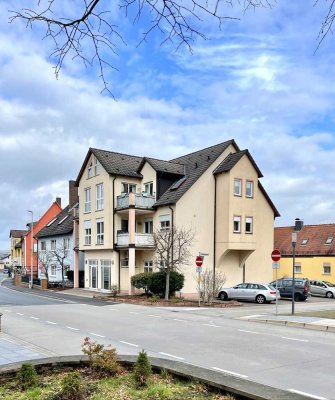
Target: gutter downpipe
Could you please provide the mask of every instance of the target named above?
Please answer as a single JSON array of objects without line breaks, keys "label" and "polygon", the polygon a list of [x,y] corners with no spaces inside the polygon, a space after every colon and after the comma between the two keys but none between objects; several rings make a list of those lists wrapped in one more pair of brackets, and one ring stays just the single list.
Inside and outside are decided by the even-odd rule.
[{"label": "gutter downpipe", "polygon": [[217,192],[217,177],[218,176],[214,175],[214,183],[215,181],[214,188],[214,214],[213,229],[214,227],[213,238],[214,241],[213,246],[213,282],[214,288],[212,289],[215,289],[215,282],[216,262],[216,212]]},{"label": "gutter downpipe", "polygon": [[172,251],[171,258],[172,266],[173,264],[173,258],[174,250],[173,246],[174,242],[174,211],[170,203],[169,208],[171,211],[171,217],[172,233],[172,245],[171,247]]},{"label": "gutter downpipe", "polygon": [[116,176],[115,176],[112,183],[113,187],[112,205],[113,211],[113,246],[112,250],[116,251],[118,254],[118,289],[120,292],[121,276],[120,277],[121,270],[120,256],[120,252],[116,247],[114,242],[115,240],[115,189],[115,184]]}]

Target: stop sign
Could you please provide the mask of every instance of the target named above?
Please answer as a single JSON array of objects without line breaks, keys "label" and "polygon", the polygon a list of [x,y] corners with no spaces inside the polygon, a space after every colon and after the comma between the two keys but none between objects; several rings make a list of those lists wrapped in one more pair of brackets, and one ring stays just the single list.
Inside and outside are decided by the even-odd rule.
[{"label": "stop sign", "polygon": [[274,262],[278,262],[280,260],[281,256],[281,252],[278,250],[276,249],[272,251],[271,256],[271,257]]},{"label": "stop sign", "polygon": [[203,257],[201,256],[197,256],[196,259],[196,266],[201,267],[203,263]]}]

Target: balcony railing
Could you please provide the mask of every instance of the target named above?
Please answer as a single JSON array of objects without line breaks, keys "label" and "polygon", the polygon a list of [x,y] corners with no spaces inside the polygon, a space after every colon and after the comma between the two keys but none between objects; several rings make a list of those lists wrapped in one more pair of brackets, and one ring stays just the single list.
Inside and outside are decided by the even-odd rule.
[{"label": "balcony railing", "polygon": [[[154,245],[154,239],[152,234],[145,234],[136,233],[135,236],[135,247],[153,247]],[[117,245],[120,246],[128,247],[129,245],[129,233],[118,233],[117,236]]]},{"label": "balcony railing", "polygon": [[116,208],[119,209],[123,209],[128,208],[130,205],[134,205],[136,209],[137,208],[148,209],[152,208],[155,202],[155,196],[148,195],[144,194],[124,194],[120,196],[117,196],[117,201]]}]

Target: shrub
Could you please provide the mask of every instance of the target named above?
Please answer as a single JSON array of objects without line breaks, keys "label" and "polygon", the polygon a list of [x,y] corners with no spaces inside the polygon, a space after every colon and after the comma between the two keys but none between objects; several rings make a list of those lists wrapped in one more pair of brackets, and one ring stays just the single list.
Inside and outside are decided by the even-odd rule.
[{"label": "shrub", "polygon": [[38,384],[38,377],[35,368],[32,364],[27,363],[23,363],[18,373],[18,382],[21,389],[25,390],[29,388],[33,388],[37,386]]},{"label": "shrub", "polygon": [[152,373],[152,370],[151,365],[146,352],[143,349],[138,355],[138,357],[134,365],[133,372],[136,380],[141,386],[145,386],[147,384],[148,380]]},{"label": "shrub", "polygon": [[102,373],[106,373],[109,375],[116,375],[121,372],[122,369],[117,356],[116,349],[110,347],[106,348],[101,344],[97,344],[96,342],[92,342],[89,337],[85,337],[84,342],[82,346],[82,350],[84,354],[88,355],[90,362],[92,368],[97,371]]},{"label": "shrub", "polygon": [[114,297],[116,297],[119,292],[118,287],[117,285],[111,285],[111,295]]},{"label": "shrub", "polygon": [[[152,293],[163,297],[165,293],[166,281],[166,273],[162,271],[163,272],[156,272],[151,274],[148,284],[148,288]],[[173,295],[177,291],[182,289],[184,285],[184,275],[176,271],[171,271],[170,273],[169,292],[169,296]]]},{"label": "shrub", "polygon": [[131,277],[131,285],[138,289],[144,289],[147,294],[148,290],[148,287],[149,283],[152,273],[144,272],[145,273],[140,273],[135,275]]},{"label": "shrub", "polygon": [[69,372],[63,379],[61,383],[61,390],[60,397],[65,400],[78,400],[85,399],[86,395],[86,389],[85,384],[81,375],[79,372]]}]

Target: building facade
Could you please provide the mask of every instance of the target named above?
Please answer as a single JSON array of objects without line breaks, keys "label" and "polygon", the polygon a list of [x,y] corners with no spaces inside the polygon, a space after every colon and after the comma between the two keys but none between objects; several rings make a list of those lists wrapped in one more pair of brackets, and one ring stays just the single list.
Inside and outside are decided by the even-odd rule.
[{"label": "building facade", "polygon": [[[302,227],[301,231],[297,232],[297,241],[295,249],[295,276],[307,278],[314,280],[323,280],[335,283],[335,224],[321,224],[319,225],[306,225]],[[278,269],[278,277],[291,277],[293,273],[293,260],[292,235],[295,227],[281,227],[275,228],[275,236],[274,247],[281,251],[280,269]]]},{"label": "building facade", "polygon": [[22,266],[22,245],[23,239],[24,237],[27,232],[27,230],[10,230],[10,264],[14,266],[18,266],[18,267]]},{"label": "building facade", "polygon": [[121,291],[131,293],[133,289],[130,283],[131,276],[140,272],[153,270],[161,265],[155,253],[153,231],[169,229],[173,226],[194,231],[195,239],[190,249],[192,257],[188,265],[183,265],[181,269],[185,276],[183,294],[191,297],[196,295],[197,286],[194,261],[199,252],[209,254],[204,259],[203,268],[223,272],[226,276],[228,286],[247,280],[269,281],[273,278],[269,256],[273,247],[273,220],[279,214],[259,181],[262,175],[255,162],[247,150],[241,151],[233,139],[223,143],[168,161],[134,156],[90,148],[77,178],[79,198],[79,249],[85,252],[85,287],[95,290],[110,290],[111,285],[117,285]]}]

